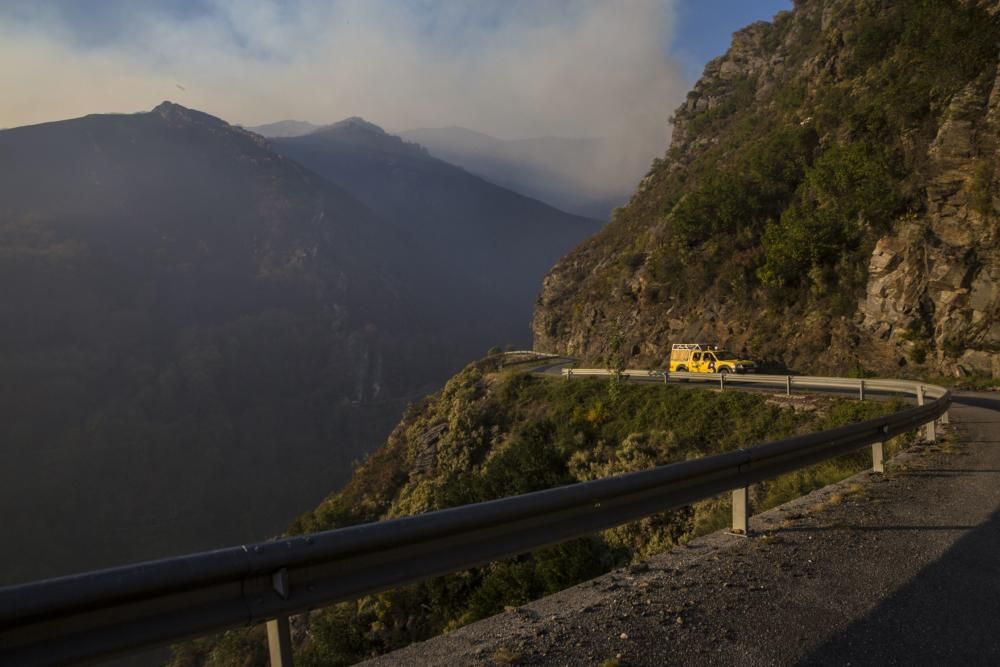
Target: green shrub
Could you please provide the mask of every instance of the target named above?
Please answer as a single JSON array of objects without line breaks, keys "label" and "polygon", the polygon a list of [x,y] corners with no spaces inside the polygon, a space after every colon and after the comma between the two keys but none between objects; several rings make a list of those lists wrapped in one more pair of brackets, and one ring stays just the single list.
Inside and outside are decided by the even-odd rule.
[{"label": "green shrub", "polygon": [[756,242],[756,235],[765,222],[778,216],[802,180],[816,144],[815,134],[812,130],[796,127],[779,127],[766,134],[743,152],[741,160],[727,169],[711,173],[673,207],[669,219],[674,235],[690,248],[699,245],[714,237],[728,237],[747,247]]},{"label": "green shrub", "polygon": [[831,267],[858,250],[866,233],[886,231],[902,204],[895,178],[893,158],[885,148],[864,142],[833,146],[824,152],[807,171],[804,182],[797,192],[795,203],[785,210],[779,221],[769,225],[764,233],[765,260],[757,275],[764,284],[772,287],[800,285],[812,267]]}]

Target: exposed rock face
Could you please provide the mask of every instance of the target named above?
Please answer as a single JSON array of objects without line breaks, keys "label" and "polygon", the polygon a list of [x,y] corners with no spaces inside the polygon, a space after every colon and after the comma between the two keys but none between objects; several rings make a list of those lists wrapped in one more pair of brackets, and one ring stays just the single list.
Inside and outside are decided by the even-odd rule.
[{"label": "exposed rock face", "polygon": [[[885,373],[1000,374],[1000,203],[997,168],[1000,163],[1000,78],[995,45],[1000,39],[997,2],[866,3],[849,0],[797,0],[794,11],[779,13],[772,23],[756,23],[736,33],[730,51],[707,65],[703,76],[673,116],[673,142],[663,160],[657,160],[631,200],[606,229],[558,263],[546,278],[534,320],[535,347],[600,360],[621,356],[632,365],[661,365],[671,342],[709,340],[802,370],[841,371],[859,366]],[[819,211],[809,173],[825,153],[861,143],[892,156],[891,179],[902,202],[882,221],[864,212],[844,221],[862,231],[851,239],[837,239],[839,256],[815,261],[783,288],[768,288],[760,272],[774,244],[788,234],[767,234],[810,205]],[[777,127],[806,136],[805,176],[789,176],[782,184],[795,194],[774,197],[775,208],[735,230],[687,242],[678,241],[678,209],[720,172],[753,182],[753,147]],[[948,33],[947,25],[981,26],[984,48],[965,58],[975,47],[966,27]],[[834,191],[851,178],[832,169],[823,185]],[[851,186],[862,192],[871,179],[866,176]],[[707,218],[727,212],[717,206]]]},{"label": "exposed rock face", "polygon": [[925,345],[934,351],[933,363],[940,369],[960,373],[975,372],[1000,376],[1000,249],[997,242],[998,220],[995,213],[998,203],[995,193],[987,190],[988,202],[973,201],[978,181],[994,182],[997,145],[1000,70],[989,86],[973,83],[953,99],[928,153],[932,176],[927,184],[927,209],[924,215],[878,241],[869,266],[869,279],[865,297],[858,309],[862,329],[887,345],[905,349]]}]

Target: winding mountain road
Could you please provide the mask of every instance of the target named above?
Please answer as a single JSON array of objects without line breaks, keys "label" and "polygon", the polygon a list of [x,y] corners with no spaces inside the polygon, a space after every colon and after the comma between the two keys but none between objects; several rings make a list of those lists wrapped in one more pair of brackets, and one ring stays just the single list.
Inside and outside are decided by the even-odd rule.
[{"label": "winding mountain road", "polygon": [[626,570],[619,570],[566,591],[367,663],[373,665],[454,664],[596,665],[608,660],[617,665],[1000,665],[1000,393],[961,392],[956,394],[945,438],[937,444],[915,446],[889,463],[887,475],[864,473],[752,518],[752,539],[717,532]]}]

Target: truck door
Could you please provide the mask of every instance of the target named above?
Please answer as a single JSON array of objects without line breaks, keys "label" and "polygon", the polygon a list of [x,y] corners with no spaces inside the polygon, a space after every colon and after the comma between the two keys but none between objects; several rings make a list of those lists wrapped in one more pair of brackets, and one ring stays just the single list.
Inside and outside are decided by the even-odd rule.
[{"label": "truck door", "polygon": [[694,352],[691,357],[691,361],[688,370],[691,372],[702,372],[701,364],[702,352]]},{"label": "truck door", "polygon": [[704,357],[706,366],[705,371],[708,372],[713,373],[717,371],[717,359],[713,353],[705,353]]}]

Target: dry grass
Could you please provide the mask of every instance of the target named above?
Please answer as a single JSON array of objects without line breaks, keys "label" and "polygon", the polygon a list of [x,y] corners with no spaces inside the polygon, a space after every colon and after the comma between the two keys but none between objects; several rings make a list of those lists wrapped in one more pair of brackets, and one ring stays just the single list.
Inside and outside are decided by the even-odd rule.
[{"label": "dry grass", "polygon": [[760,536],[757,540],[757,543],[762,545],[769,546],[775,544],[781,544],[784,540],[781,536],[773,533]]},{"label": "dry grass", "polygon": [[810,514],[818,513],[838,505],[850,498],[859,498],[866,495],[866,491],[864,486],[858,483],[853,483],[844,489],[839,490],[833,493],[825,499],[810,507],[807,511]]},{"label": "dry grass", "polygon": [[506,647],[500,647],[493,655],[492,657],[494,664],[501,665],[511,665],[516,664],[521,657],[519,654]]}]

